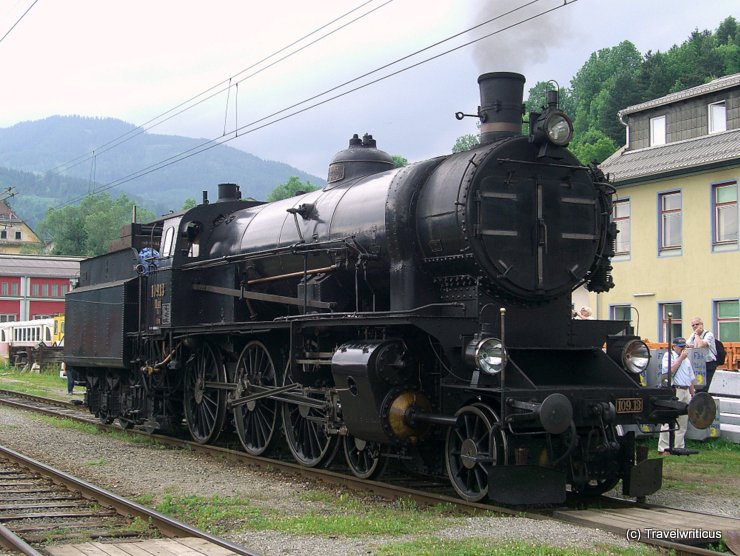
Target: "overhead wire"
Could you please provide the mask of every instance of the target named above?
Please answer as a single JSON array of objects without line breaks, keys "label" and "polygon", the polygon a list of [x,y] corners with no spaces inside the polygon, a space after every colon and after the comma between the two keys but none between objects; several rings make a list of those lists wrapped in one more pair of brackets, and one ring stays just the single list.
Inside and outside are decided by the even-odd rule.
[{"label": "overhead wire", "polygon": [[25,17],[36,4],[39,0],[34,0],[32,3],[10,28],[0,39],[0,44]]},{"label": "overhead wire", "polygon": [[[417,55],[529,6],[542,0],[531,0],[520,6],[432,44],[395,60],[308,98],[234,129],[228,136],[222,136],[205,141],[191,148],[159,161],[94,189],[93,194],[99,194],[184,160],[238,138],[282,121],[367,87],[395,76],[466,47],[575,3],[578,0],[565,0],[560,4],[469,41],[394,71],[335,95],[321,100],[287,114],[284,113],[319,98]],[[87,196],[83,195],[59,205],[59,208],[78,202]]]},{"label": "overhead wire", "polygon": [[[293,47],[363,8],[376,0],[368,0],[324,24],[257,61],[228,78],[206,89],[173,107],[141,124],[129,131],[95,148],[92,153],[88,152],[71,159],[47,171],[53,173],[63,170],[68,170],[91,159],[95,152],[99,155],[133,139],[143,133],[160,125],[185,112],[202,104],[226,91],[230,92],[233,80]],[[301,52],[324,39],[351,25],[393,2],[393,0],[387,0],[381,4],[334,29],[314,40],[289,53],[246,77],[236,81],[235,86],[252,77]]]},{"label": "overhead wire", "polygon": [[[284,115],[284,113],[331,93],[346,86],[429,50],[481,27],[537,3],[542,0],[531,0],[519,6],[450,36],[363,74],[289,106],[234,129],[228,136],[224,135],[208,140],[176,154],[144,167],[94,189],[92,194],[99,194],[207,151],[218,146],[277,123],[405,72],[513,28],[575,3],[579,0],[563,0],[563,3],[466,42],[362,84]],[[82,195],[58,205],[58,209],[78,202],[89,195]]]}]

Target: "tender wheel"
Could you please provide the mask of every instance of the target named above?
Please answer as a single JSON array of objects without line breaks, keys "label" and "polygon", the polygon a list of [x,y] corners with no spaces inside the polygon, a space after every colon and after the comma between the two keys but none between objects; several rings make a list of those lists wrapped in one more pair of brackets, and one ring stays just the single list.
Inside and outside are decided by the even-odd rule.
[{"label": "tender wheel", "polygon": [[488,495],[488,479],[486,467],[495,461],[493,453],[492,433],[493,425],[490,413],[476,406],[466,406],[459,409],[456,414],[458,420],[457,424],[448,430],[446,442],[446,465],[448,476],[457,493],[464,499],[468,501],[479,501]]},{"label": "tender wheel", "polygon": [[381,447],[380,443],[374,442],[369,442],[355,437],[351,435],[346,435],[343,439],[344,452],[348,466],[354,475],[362,479],[378,478],[383,472],[387,464],[387,458],[381,457]]},{"label": "tender wheel", "polygon": [[[262,398],[247,403],[235,406],[233,410],[234,421],[239,439],[245,450],[251,455],[260,455],[269,450],[277,426],[278,404],[275,400],[268,398]],[[252,341],[245,346],[238,360],[236,370],[236,399],[251,393],[250,386],[276,386],[276,377],[274,363],[265,345],[258,341]]]},{"label": "tender wheel", "polygon": [[[328,465],[336,453],[338,446],[336,437],[328,435],[324,425],[327,420],[327,412],[322,409],[291,403],[282,403],[282,418],[287,444],[294,458],[301,464],[308,467],[315,467],[323,464]],[[288,385],[294,382],[291,375],[289,365],[284,372],[283,385]],[[317,393],[306,394],[312,398],[323,402],[323,396]]]},{"label": "tender wheel", "polygon": [[184,404],[187,423],[192,437],[197,443],[205,444],[214,441],[218,436],[223,428],[226,412],[226,390],[217,386],[226,384],[226,369],[214,352],[210,345],[204,343],[196,352],[193,358],[186,367],[184,390]]}]

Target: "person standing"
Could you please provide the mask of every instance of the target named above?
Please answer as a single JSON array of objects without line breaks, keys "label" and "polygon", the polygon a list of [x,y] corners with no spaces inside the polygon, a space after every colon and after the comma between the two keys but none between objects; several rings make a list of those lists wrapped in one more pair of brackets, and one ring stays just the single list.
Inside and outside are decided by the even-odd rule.
[{"label": "person standing", "polygon": [[[672,385],[675,390],[677,400],[688,404],[693,396],[695,375],[686,349],[686,339],[677,336],[672,343],[672,349],[664,354],[661,369],[664,375],[670,372]],[[658,446],[658,454],[669,454],[669,448],[685,449],[685,436],[688,424],[688,415],[682,415],[677,418],[678,428],[674,433],[674,446],[670,446],[668,424],[662,425]],[[669,353],[671,357],[669,366]]]},{"label": "person standing", "polygon": [[715,372],[717,365],[716,357],[717,353],[715,338],[712,332],[704,329],[704,323],[700,317],[694,317],[691,321],[692,332],[687,341],[687,347],[697,349],[702,353],[706,366],[706,389],[708,390]]}]

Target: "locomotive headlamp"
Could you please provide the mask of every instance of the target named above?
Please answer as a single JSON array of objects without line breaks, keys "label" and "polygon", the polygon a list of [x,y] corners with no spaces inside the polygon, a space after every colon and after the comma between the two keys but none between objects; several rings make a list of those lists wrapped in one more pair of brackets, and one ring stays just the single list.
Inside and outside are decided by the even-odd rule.
[{"label": "locomotive headlamp", "polygon": [[549,116],[546,122],[546,131],[548,139],[557,146],[563,147],[568,145],[573,135],[573,127],[569,118],[563,112],[555,112]]},{"label": "locomotive headlamp", "polygon": [[566,147],[570,142],[573,136],[573,126],[569,117],[554,106],[547,108],[542,114],[534,112],[530,113],[530,141],[544,147],[548,144],[550,144],[560,147]]},{"label": "locomotive headlamp", "polygon": [[635,374],[640,374],[646,370],[651,357],[648,346],[641,340],[637,339],[633,339],[626,343],[622,351],[622,363],[626,369]]},{"label": "locomotive headlamp", "polygon": [[483,338],[475,337],[468,345],[466,349],[466,359],[486,374],[495,375],[501,372],[505,366],[507,361],[507,356],[505,348],[502,341],[497,338]]}]

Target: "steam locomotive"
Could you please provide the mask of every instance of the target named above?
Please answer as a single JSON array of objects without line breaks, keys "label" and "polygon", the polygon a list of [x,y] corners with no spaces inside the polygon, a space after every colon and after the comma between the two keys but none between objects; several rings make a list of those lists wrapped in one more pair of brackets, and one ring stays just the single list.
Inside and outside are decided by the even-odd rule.
[{"label": "steam locomotive", "polygon": [[307,467],[327,465],[342,446],[348,468],[358,477],[377,477],[390,459],[415,471],[446,474],[461,498],[511,504],[560,503],[571,492],[604,493],[622,480],[625,495],[642,497],[661,488],[662,460],[641,458],[630,425],[670,423],[687,412],[696,427],[708,427],[715,411],[709,395],[697,395],[689,405],[676,401],[670,389],[640,387],[639,376],[649,361],[650,351],[625,321],[572,320],[571,292],[580,285],[598,293],[613,287],[610,260],[617,231],[611,220],[613,188],[596,167],[583,167],[567,149],[573,133],[570,119],[558,107],[557,91],[551,91],[541,112],[529,113],[529,134],[522,134],[524,76],[502,72],[480,75],[480,145],[466,152],[439,157],[398,168],[370,135],[354,136],[330,163],[325,188],[272,203],[243,200],[236,184],[219,184],[218,199],[177,214],[126,227],[108,254],[82,261],[79,286],[67,295],[65,360],[87,386],[86,405],[100,420],[162,432],[186,425],[195,442],[211,443],[231,424],[248,454],[265,455],[283,440],[295,460]]}]

